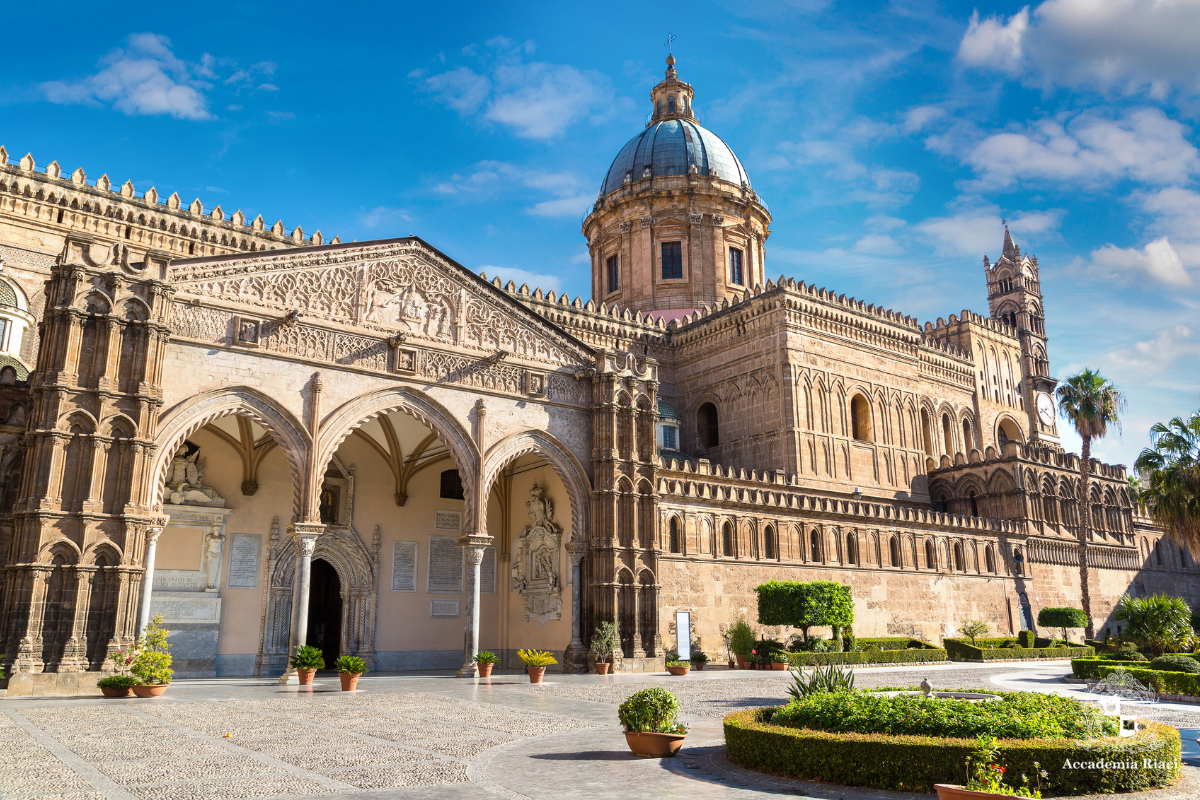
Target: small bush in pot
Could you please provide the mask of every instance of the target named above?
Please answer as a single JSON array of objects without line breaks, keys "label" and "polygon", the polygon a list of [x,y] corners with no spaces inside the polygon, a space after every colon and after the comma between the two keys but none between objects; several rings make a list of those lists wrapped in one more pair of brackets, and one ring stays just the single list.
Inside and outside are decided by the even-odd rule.
[{"label": "small bush in pot", "polygon": [[749,624],[744,618],[739,617],[730,629],[730,649],[736,658],[739,668],[744,668],[747,658],[755,648],[756,641],[754,633]]},{"label": "small bush in pot", "polygon": [[670,674],[680,676],[688,674],[691,664],[689,661],[680,661],[676,655],[672,654],[666,660],[665,666]]},{"label": "small bush in pot", "polygon": [[557,664],[557,661],[549,651],[529,650],[518,650],[518,655],[525,664],[531,683],[541,683],[547,666]]},{"label": "small bush in pot", "polygon": [[97,682],[97,686],[105,697],[127,697],[131,695],[132,687],[139,684],[139,678],[126,674],[114,674],[102,678]]},{"label": "small bush in pot", "polygon": [[590,650],[595,660],[597,674],[607,674],[610,666],[609,661],[618,646],[620,641],[619,628],[617,623],[606,621],[599,623],[593,634]]},{"label": "small bush in pot", "polygon": [[680,708],[678,699],[670,692],[660,687],[652,687],[638,692],[626,699],[618,708],[618,718],[625,731],[628,746],[637,755],[651,757],[673,756],[678,750],[687,732],[687,727],[678,721]]},{"label": "small bush in pot", "polygon": [[479,677],[490,677],[492,671],[499,660],[498,656],[490,651],[484,650],[476,654],[473,660],[479,672]]},{"label": "small bush in pot", "polygon": [[709,661],[709,657],[702,651],[697,650],[692,653],[690,660],[691,666],[698,670],[703,670],[705,666]]},{"label": "small bush in pot", "polygon": [[366,663],[362,658],[355,656],[342,656],[335,660],[335,668],[338,672],[342,691],[355,691],[359,676],[367,672]]},{"label": "small bush in pot", "polygon": [[171,680],[173,673],[171,668],[172,658],[169,653],[170,646],[167,641],[170,632],[163,628],[163,617],[156,613],[144,629],[143,636],[139,639],[137,649],[130,663],[129,672],[139,681],[133,687],[134,694],[140,697],[154,697],[164,693]]},{"label": "small bush in pot", "polygon": [[297,670],[300,685],[310,685],[318,669],[324,668],[325,664],[322,651],[314,646],[304,645],[298,645],[290,661],[290,666]]}]

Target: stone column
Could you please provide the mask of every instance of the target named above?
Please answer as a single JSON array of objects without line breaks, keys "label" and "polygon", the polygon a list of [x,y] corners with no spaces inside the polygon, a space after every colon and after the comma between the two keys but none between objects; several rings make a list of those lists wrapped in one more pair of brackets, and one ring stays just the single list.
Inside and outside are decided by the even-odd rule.
[{"label": "stone column", "polygon": [[464,549],[467,557],[468,567],[467,607],[465,616],[466,626],[464,633],[464,661],[457,673],[457,677],[475,677],[477,669],[474,659],[479,651],[480,597],[480,575],[485,546],[492,541],[491,537],[481,535],[477,532],[471,532],[459,538],[458,542]]},{"label": "stone column", "polygon": [[167,520],[163,518],[154,522],[146,528],[146,548],[143,560],[143,573],[141,602],[139,607],[138,626],[134,634],[135,640],[141,637],[150,619],[150,611],[152,595],[156,548],[158,539],[166,525]]},{"label": "stone column", "polygon": [[289,664],[280,678],[279,683],[290,683],[299,682],[296,672],[290,665],[290,659],[298,647],[306,644],[311,576],[311,562],[318,536],[324,531],[324,524],[302,523],[294,523],[289,528],[289,534],[295,539],[297,556],[293,584],[293,610],[288,652]]},{"label": "stone column", "polygon": [[581,630],[581,563],[586,553],[585,543],[573,541],[566,547],[572,563],[571,594],[571,640],[564,654],[563,673],[586,673],[588,648],[582,643]]},{"label": "stone column", "polygon": [[633,651],[631,655],[636,658],[646,656],[644,645],[644,635],[642,629],[643,605],[643,586],[640,582],[633,584],[634,602],[633,635]]}]

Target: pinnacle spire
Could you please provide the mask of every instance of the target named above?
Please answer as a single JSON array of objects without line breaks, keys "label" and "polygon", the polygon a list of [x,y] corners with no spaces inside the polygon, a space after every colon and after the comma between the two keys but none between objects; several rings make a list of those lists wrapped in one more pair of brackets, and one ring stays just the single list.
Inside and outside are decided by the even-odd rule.
[{"label": "pinnacle spire", "polygon": [[1012,238],[1007,225],[1005,225],[1005,233],[1003,247],[1003,255],[1011,258],[1015,260],[1019,260],[1020,256],[1019,248],[1015,244]]}]

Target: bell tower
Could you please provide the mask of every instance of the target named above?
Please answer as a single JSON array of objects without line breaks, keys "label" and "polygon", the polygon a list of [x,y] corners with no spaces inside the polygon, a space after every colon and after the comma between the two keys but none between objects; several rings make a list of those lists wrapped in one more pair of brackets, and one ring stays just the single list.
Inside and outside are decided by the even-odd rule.
[{"label": "bell tower", "polygon": [[1022,393],[1024,397],[1031,442],[1061,450],[1057,428],[1056,406],[1052,394],[1057,382],[1050,374],[1043,305],[1037,257],[1022,253],[1005,225],[1004,240],[1001,257],[992,265],[984,255],[984,266],[991,317],[1005,323],[1015,330],[1020,340],[1022,356]]}]

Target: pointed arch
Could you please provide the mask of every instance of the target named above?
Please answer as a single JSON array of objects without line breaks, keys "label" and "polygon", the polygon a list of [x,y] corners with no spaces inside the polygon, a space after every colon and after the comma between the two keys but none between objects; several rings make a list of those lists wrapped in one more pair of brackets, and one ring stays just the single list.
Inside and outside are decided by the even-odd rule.
[{"label": "pointed arch", "polygon": [[[545,431],[531,429],[511,434],[488,448],[483,460],[483,485],[479,490],[484,493],[482,506],[486,509],[486,497],[501,471],[509,464],[524,455],[534,453],[545,457],[564,484],[570,497],[572,521],[572,542],[585,542],[589,539],[590,502],[592,491],[591,483],[583,466],[571,451],[554,437]],[[481,529],[485,527],[486,520],[480,520]]]}]

